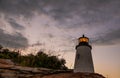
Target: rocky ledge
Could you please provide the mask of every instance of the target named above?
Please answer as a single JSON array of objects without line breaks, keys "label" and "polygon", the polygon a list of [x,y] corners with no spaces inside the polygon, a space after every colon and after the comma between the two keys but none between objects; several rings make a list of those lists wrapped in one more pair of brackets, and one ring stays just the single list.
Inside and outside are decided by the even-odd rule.
[{"label": "rocky ledge", "polygon": [[72,70],[56,70],[44,68],[36,68],[28,67],[24,67],[14,64],[11,60],[7,59],[0,59],[0,78],[106,78],[101,75],[96,73],[73,73]]}]

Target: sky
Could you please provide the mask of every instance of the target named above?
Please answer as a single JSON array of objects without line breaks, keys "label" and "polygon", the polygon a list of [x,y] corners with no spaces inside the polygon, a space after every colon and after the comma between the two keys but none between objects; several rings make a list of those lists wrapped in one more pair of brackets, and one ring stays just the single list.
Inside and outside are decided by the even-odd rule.
[{"label": "sky", "polygon": [[21,50],[22,54],[36,53],[40,50],[42,50],[45,52],[52,54],[59,55],[60,58],[65,58],[65,59],[67,63],[66,64],[69,68],[73,68],[74,67],[74,63],[75,53],[76,52],[75,47],[78,43],[77,39],[83,35],[84,34],[90,39],[90,43],[92,46],[92,54],[94,63],[95,71],[109,78],[120,78],[120,25],[120,0],[0,0],[0,44],[8,48]]}]

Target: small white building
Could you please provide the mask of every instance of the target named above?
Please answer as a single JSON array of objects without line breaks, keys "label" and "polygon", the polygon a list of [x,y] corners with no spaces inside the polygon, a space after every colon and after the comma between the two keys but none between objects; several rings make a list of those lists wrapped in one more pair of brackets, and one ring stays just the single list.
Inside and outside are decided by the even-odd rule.
[{"label": "small white building", "polygon": [[76,54],[75,61],[74,70],[75,74],[77,72],[83,72],[94,73],[94,69],[92,57],[91,50],[92,48],[90,44],[89,46],[89,38],[88,38],[83,35],[83,37],[81,37],[77,40],[79,40],[79,44],[76,46]]}]

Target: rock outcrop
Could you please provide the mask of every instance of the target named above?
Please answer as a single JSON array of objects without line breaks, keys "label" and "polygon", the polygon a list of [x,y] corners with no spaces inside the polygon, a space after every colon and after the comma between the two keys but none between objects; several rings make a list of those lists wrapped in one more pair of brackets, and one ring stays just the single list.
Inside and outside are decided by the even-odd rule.
[{"label": "rock outcrop", "polygon": [[7,59],[0,59],[0,78],[106,78],[101,75],[94,73],[73,73],[72,70],[55,70],[44,68],[36,68],[28,67],[24,67],[14,64],[11,60]]}]

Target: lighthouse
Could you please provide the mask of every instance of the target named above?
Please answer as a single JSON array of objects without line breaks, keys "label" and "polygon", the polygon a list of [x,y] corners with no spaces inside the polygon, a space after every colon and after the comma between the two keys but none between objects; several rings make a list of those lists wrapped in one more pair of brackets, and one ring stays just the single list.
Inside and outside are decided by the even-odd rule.
[{"label": "lighthouse", "polygon": [[78,39],[79,43],[76,47],[76,54],[74,67],[74,71],[75,73],[78,72],[83,72],[94,73],[94,69],[92,57],[91,50],[92,48],[90,44],[89,46],[89,38],[88,38],[83,35],[83,36]]}]

